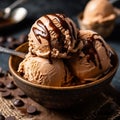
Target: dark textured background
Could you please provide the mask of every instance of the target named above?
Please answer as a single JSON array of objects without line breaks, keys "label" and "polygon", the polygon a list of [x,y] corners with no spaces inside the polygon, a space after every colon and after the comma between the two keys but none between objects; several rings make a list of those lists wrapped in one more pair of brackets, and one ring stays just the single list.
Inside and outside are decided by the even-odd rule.
[{"label": "dark textured background", "polygon": [[[18,37],[22,34],[28,34],[30,30],[31,25],[35,22],[36,19],[43,15],[47,13],[53,13],[57,12],[66,14],[68,16],[73,19],[76,23],[78,26],[77,19],[77,15],[83,10],[84,10],[85,5],[86,5],[88,0],[73,0],[75,1],[69,0],[28,0],[23,4],[19,6],[21,6],[25,7],[28,11],[28,15],[25,20],[18,24],[10,27],[9,28],[5,28],[1,30],[0,31],[0,35],[4,36],[8,36],[12,35],[13,36]],[[120,42],[120,18],[116,20],[116,26],[113,32],[110,37],[105,40],[115,49],[118,54],[119,58],[120,56],[120,46],[119,48]],[[120,74],[120,69],[118,69],[118,71],[116,75],[113,80],[112,84],[119,90],[120,90],[119,85],[120,87],[120,77],[119,72]],[[0,9],[1,9],[7,6],[15,0],[0,0]],[[7,59],[4,59],[4,56],[9,57],[5,55],[0,55],[1,59],[0,61],[0,65],[1,65],[6,69],[7,67],[6,62],[7,64]],[[113,5],[119,8],[120,8],[120,0],[117,1],[119,2],[115,2]],[[4,62],[5,64],[2,63]]]},{"label": "dark textured background", "polygon": [[[28,0],[22,5],[19,6],[24,6],[28,11],[28,15],[25,20],[20,23],[16,25],[14,25],[8,28],[1,29],[0,32],[0,36],[11,36],[18,37],[22,34],[28,34],[30,30],[31,25],[35,22],[36,19],[43,15],[47,13],[56,13],[54,12],[64,13],[71,18],[78,24],[77,21],[77,16],[84,8],[88,0],[51,0]],[[115,29],[109,37],[105,39],[115,50],[120,58],[120,19],[119,17],[116,21]],[[110,96],[111,98],[114,96],[119,96],[120,94],[118,91],[120,91],[120,67],[119,67],[117,72],[111,84],[117,91],[112,91],[112,95]],[[3,69],[7,70],[8,68],[8,55],[2,54],[0,52],[0,67],[1,65]],[[0,9],[4,8],[5,7],[9,4],[13,2],[15,0],[0,0]],[[119,8],[120,8],[120,0],[117,1],[119,2],[114,3],[114,7],[115,6]],[[108,89],[108,93],[109,95],[109,91]],[[117,101],[119,101],[118,98]],[[92,119],[87,119],[90,120]]]}]

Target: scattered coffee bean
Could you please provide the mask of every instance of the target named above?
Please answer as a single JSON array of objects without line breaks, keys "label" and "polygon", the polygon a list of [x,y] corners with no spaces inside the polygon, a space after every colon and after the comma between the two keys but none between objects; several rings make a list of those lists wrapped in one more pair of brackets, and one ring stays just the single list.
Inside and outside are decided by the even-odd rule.
[{"label": "scattered coffee bean", "polygon": [[18,42],[14,41],[10,43],[10,45],[9,43],[7,47],[11,49],[13,49],[17,47],[19,45]]},{"label": "scattered coffee bean", "polygon": [[18,39],[20,43],[23,43],[27,41],[28,40],[28,36],[24,34],[20,35],[19,39]]},{"label": "scattered coffee bean", "polygon": [[2,72],[2,67],[0,67],[0,72]]},{"label": "scattered coffee bean", "polygon": [[28,37],[27,35],[23,34],[22,35],[21,34],[19,38],[17,38],[17,39],[12,36],[4,37],[5,36],[0,36],[0,45],[4,47],[14,49],[20,45],[21,44],[27,41]]},{"label": "scattered coffee bean", "polygon": [[0,45],[1,45],[6,41],[5,37],[0,36]]},{"label": "scattered coffee bean", "polygon": [[28,96],[21,90],[20,89],[17,93],[18,96],[22,98],[24,98]]},{"label": "scattered coffee bean", "polygon": [[28,106],[27,109],[27,113],[32,114],[36,114],[37,112],[37,108],[34,106]]},{"label": "scattered coffee bean", "polygon": [[3,98],[11,98],[12,96],[11,97],[11,92],[9,91],[4,91],[6,92],[2,92],[1,94]]},{"label": "scattered coffee bean", "polygon": [[11,110],[12,109],[14,109],[16,108],[12,105],[10,105]]},{"label": "scattered coffee bean", "polygon": [[4,70],[4,71],[1,72],[5,75],[3,76],[7,76],[8,72]]},{"label": "scattered coffee bean", "polygon": [[[28,114],[35,115],[36,115],[36,112],[38,115],[38,111],[36,106],[32,106],[32,105],[26,108],[26,107],[24,108],[24,104],[26,103],[26,99],[28,99],[23,97],[27,97],[29,98],[22,90],[16,89],[14,88],[18,88],[17,87],[13,81],[11,82],[6,81],[8,80],[8,72],[4,71],[3,70],[1,66],[0,68],[0,76],[1,78],[0,77],[1,81],[0,82],[0,88],[1,96],[6,99],[10,99],[14,97],[15,99],[16,100],[11,99],[14,101],[12,105],[11,104],[10,109],[15,109],[17,107],[21,107],[18,109],[24,109],[25,113],[24,111],[24,113],[28,115]],[[27,41],[28,36],[26,35],[22,35],[17,39],[16,39],[13,37],[12,36],[8,37],[0,37],[0,45],[5,47],[14,49],[15,48],[21,44]],[[0,115],[0,120],[16,120],[15,116],[11,116],[7,117],[1,114]],[[3,77],[5,77],[6,78],[4,82],[2,78]],[[11,78],[9,81],[12,80]],[[30,103],[32,104],[31,100]],[[19,92],[16,91],[19,90]],[[21,100],[23,98],[25,99]],[[21,99],[19,98],[21,97]],[[14,89],[16,90],[13,90]],[[29,103],[29,100],[28,101]]]},{"label": "scattered coffee bean", "polygon": [[7,38],[7,42],[10,43],[16,40],[14,37],[10,36],[8,37]]},{"label": "scattered coffee bean", "polygon": [[4,73],[1,72],[0,75],[0,77],[4,77]]},{"label": "scattered coffee bean", "polygon": [[15,116],[10,116],[5,119],[6,120],[16,120]]},{"label": "scattered coffee bean", "polygon": [[16,107],[20,107],[24,105],[24,102],[23,101],[19,99],[15,99],[13,102],[13,103]]},{"label": "scattered coffee bean", "polygon": [[118,116],[117,116],[112,120],[120,120],[120,115]]},{"label": "scattered coffee bean", "polygon": [[4,77],[4,73],[1,67],[0,68],[0,77]]},{"label": "scattered coffee bean", "polygon": [[13,81],[12,81],[5,86],[9,89],[14,89],[18,87],[14,84],[14,82]]},{"label": "scattered coffee bean", "polygon": [[0,88],[1,88],[5,87],[4,82],[3,84],[0,80]]},{"label": "scattered coffee bean", "polygon": [[0,116],[0,120],[5,120],[5,118],[1,113]]},{"label": "scattered coffee bean", "polygon": [[6,89],[0,88],[0,92],[6,92]]}]

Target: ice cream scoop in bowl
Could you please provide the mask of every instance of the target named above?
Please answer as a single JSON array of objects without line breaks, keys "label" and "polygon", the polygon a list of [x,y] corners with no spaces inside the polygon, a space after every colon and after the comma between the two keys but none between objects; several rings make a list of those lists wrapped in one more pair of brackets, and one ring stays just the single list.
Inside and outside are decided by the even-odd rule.
[{"label": "ice cream scoop in bowl", "polygon": [[[18,68],[19,65],[22,60],[22,58],[15,56],[10,56],[9,61],[9,68],[11,72],[18,87],[20,88],[29,96],[34,100],[41,104],[42,105],[48,108],[57,109],[69,108],[70,107],[76,106],[82,102],[80,101],[88,98],[97,93],[102,92],[102,89],[103,91],[105,87],[109,85],[117,70],[118,66],[118,57],[115,51],[113,50],[114,55],[111,58],[112,63],[110,63],[114,66],[108,72],[97,80],[89,83],[79,85],[71,86],[65,86],[61,87],[51,86],[42,85],[30,82],[31,81],[28,81],[24,78],[17,72]],[[25,43],[21,45],[15,50],[18,51],[28,53],[28,43]]]},{"label": "ice cream scoop in bowl", "polygon": [[[98,0],[100,1],[96,0],[90,0],[86,5],[84,11],[81,12],[78,16],[78,23],[81,29],[88,30],[86,29],[92,30],[97,32],[102,36],[105,38],[109,36],[110,36],[110,35],[114,29],[115,27],[116,21],[120,16],[120,9],[113,6],[110,2],[111,1],[105,0]],[[102,3],[104,4],[101,4]]]},{"label": "ice cream scoop in bowl", "polygon": [[9,67],[11,72],[18,87],[22,89],[26,94],[39,103],[44,106],[48,108],[59,109],[67,108],[76,106],[86,99],[90,97],[103,90],[111,81],[117,70],[118,66],[118,58],[116,53],[103,39],[98,33],[92,31],[86,30],[79,30],[71,19],[66,16],[62,14],[54,13],[56,14],[48,14],[41,17],[37,20],[35,22],[32,26],[30,31],[28,35],[28,43],[22,44],[15,50],[18,51],[27,53],[24,59],[16,56],[11,56],[9,60]]}]

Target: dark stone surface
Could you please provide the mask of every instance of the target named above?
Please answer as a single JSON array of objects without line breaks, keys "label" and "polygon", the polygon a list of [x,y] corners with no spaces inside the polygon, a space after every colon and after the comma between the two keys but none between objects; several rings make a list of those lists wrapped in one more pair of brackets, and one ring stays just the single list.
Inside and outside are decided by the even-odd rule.
[{"label": "dark stone surface", "polygon": [[[10,26],[12,27],[5,28],[1,30],[0,31],[0,36],[11,36],[11,35],[17,38],[22,34],[28,34],[30,30],[31,25],[35,22],[36,19],[45,14],[49,13],[53,13],[57,12],[64,13],[68,16],[73,19],[74,23],[75,21],[78,26],[77,20],[77,16],[84,8],[87,3],[88,0],[77,0],[73,1],[69,0],[39,0],[41,1],[35,0],[27,0],[23,5],[19,5],[25,7],[28,11],[28,15],[25,20],[20,23],[16,25]],[[120,46],[119,48],[120,40],[120,19],[119,17],[116,21],[116,25],[114,30],[109,38],[106,38],[106,41],[114,48],[117,53],[120,59]],[[0,52],[0,67],[1,65],[4,69],[8,69],[8,65],[6,64],[8,60],[9,55],[1,54]],[[120,68],[119,68],[117,73],[114,78],[112,82],[113,87],[120,91],[120,82],[119,78]],[[1,9],[16,0],[6,0],[8,1],[1,0],[0,3],[0,7]],[[114,6],[119,7],[120,7],[120,1],[118,1],[114,3]],[[115,0],[111,0],[113,1]]]},{"label": "dark stone surface", "polygon": [[[7,28],[0,29],[0,37],[5,37],[12,36],[18,39],[20,35],[24,34],[28,34],[30,30],[31,25],[35,22],[36,19],[43,15],[47,13],[53,13],[57,12],[64,13],[75,21],[78,26],[77,20],[77,16],[84,8],[88,0],[42,0],[27,0],[27,2],[19,6],[24,6],[28,11],[28,15],[25,20],[20,23],[16,25],[11,26]],[[88,105],[86,110],[83,105],[82,110],[78,109],[72,110],[72,109],[66,112],[67,111],[54,111],[56,112],[50,111],[50,113],[56,113],[59,117],[59,113],[61,114],[70,120],[77,120],[83,117],[83,118],[87,118],[84,120],[106,120],[111,118],[114,118],[110,120],[116,120],[120,118],[120,107],[119,109],[120,101],[120,67],[119,67],[117,72],[112,81],[111,84],[110,88],[106,88],[105,93],[107,95],[107,99],[103,94],[97,97],[99,98],[94,99],[94,103],[92,103],[95,107],[98,102],[99,99],[99,103],[103,103],[101,105],[99,104],[95,109],[92,105],[90,105],[88,101],[86,102],[89,106]],[[114,48],[117,53],[119,58],[120,58],[120,19],[119,17],[116,21],[116,25],[114,30],[111,35],[108,38],[104,39]],[[9,55],[1,54],[0,52],[0,65],[4,70],[8,70],[8,61]],[[0,8],[2,8],[13,2],[15,0],[0,0]],[[120,1],[118,0],[118,2],[114,3],[114,6],[120,7]],[[91,110],[90,114],[88,115],[87,113],[86,115],[82,114],[88,111]],[[104,101],[108,101],[106,103],[102,102]],[[98,106],[98,110],[96,112],[96,110]],[[116,116],[112,116],[115,114],[116,114]],[[110,99],[108,97],[109,95]],[[103,96],[103,100],[102,98]],[[80,113],[81,111],[81,115]]]}]

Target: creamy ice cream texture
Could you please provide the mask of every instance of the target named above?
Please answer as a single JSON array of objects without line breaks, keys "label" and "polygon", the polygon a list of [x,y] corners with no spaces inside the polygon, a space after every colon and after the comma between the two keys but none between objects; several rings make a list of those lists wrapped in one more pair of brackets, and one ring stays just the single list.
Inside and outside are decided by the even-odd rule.
[{"label": "creamy ice cream texture", "polygon": [[34,23],[29,34],[29,39],[30,49],[29,47],[30,52],[38,56],[42,57],[46,57],[46,58],[50,57],[54,57],[61,58],[69,57],[68,53],[73,52],[73,51],[77,38],[78,28],[77,30],[76,26],[73,21],[69,18],[61,14],[50,14],[41,17]]},{"label": "creamy ice cream texture", "polygon": [[72,78],[70,77],[72,77],[69,72],[67,68],[64,64],[62,60],[58,59],[54,59],[52,60],[52,64],[50,63],[48,59],[35,56],[29,55],[29,53],[20,65],[19,69],[19,73],[20,72],[24,73],[24,78],[29,81],[35,83],[43,85],[54,86],[64,86],[62,85],[69,83]]},{"label": "creamy ice cream texture", "polygon": [[86,24],[97,24],[95,23],[101,24],[101,23],[113,20],[116,18],[116,14],[114,10],[114,8],[111,3],[107,0],[90,0],[90,2],[86,5],[83,15],[83,22]]},{"label": "creamy ice cream texture", "polygon": [[31,82],[43,85],[54,86],[64,86],[80,84],[86,83],[86,81],[92,81],[96,80],[102,75],[109,71],[112,66],[110,57],[112,53],[112,51],[108,45],[98,33],[88,30],[78,30],[78,29],[73,21],[69,18],[64,15],[60,14],[49,14],[51,15],[46,15],[41,17],[35,22],[31,28],[28,38],[29,42],[29,48],[28,53],[25,58],[20,64],[18,70],[18,72],[22,73],[26,80],[31,81]]},{"label": "creamy ice cream texture", "polygon": [[114,7],[109,1],[110,0],[90,0],[85,7],[83,12],[78,18],[78,19],[80,26],[81,29],[87,29],[92,30],[97,32],[104,37],[106,37],[110,35],[114,28],[115,21],[118,16],[120,16],[120,10]]},{"label": "creamy ice cream texture", "polygon": [[93,81],[97,79],[101,76],[105,74],[105,70],[107,72],[109,69],[110,68],[112,67],[110,58],[110,54],[112,54],[112,52],[110,48],[103,39],[102,37],[95,32],[88,30],[80,30],[79,33],[80,37],[79,35],[81,42],[79,43],[83,45],[81,45],[81,50],[78,56],[74,59],[72,59],[68,60],[70,64],[69,64],[74,73],[74,75],[78,77],[83,83],[87,81]]}]

